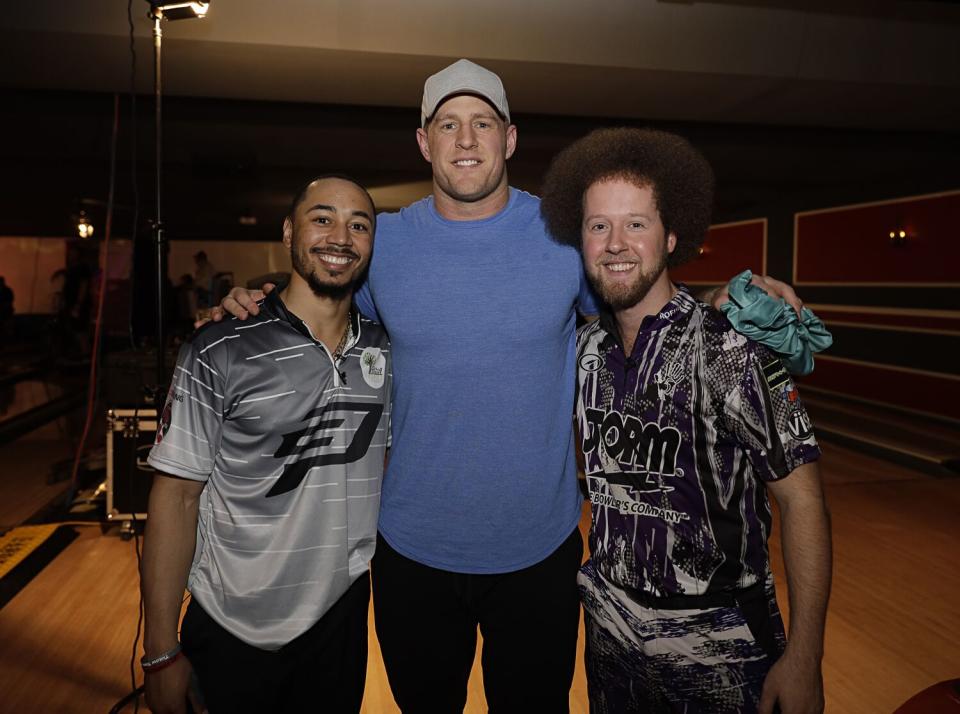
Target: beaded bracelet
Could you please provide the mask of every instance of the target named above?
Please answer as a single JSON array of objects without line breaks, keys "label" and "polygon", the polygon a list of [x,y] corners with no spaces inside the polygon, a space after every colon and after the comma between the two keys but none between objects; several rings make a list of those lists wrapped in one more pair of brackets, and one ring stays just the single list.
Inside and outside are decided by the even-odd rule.
[{"label": "beaded bracelet", "polygon": [[174,663],[182,655],[182,648],[179,642],[174,648],[151,659],[147,659],[145,655],[141,660],[141,667],[145,673],[150,673],[158,671]]}]

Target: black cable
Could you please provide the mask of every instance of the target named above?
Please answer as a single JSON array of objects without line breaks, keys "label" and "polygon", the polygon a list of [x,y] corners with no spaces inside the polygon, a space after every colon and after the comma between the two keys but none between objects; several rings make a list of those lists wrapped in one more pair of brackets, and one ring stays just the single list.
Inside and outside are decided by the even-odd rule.
[{"label": "black cable", "polygon": [[[142,632],[144,616],[144,603],[141,587],[138,608],[138,617],[136,631],[131,651],[130,668],[131,684],[135,691],[143,691],[143,685],[137,688],[136,679],[136,658],[138,646]],[[142,575],[142,557],[140,539],[137,529],[136,508],[132,507],[132,512],[134,549],[136,554],[138,575]],[[134,701],[134,714],[138,713],[140,700],[138,695]],[[134,453],[136,456],[136,444],[134,444]]]},{"label": "black cable", "polygon": [[106,295],[107,277],[114,205],[117,157],[116,150],[119,127],[119,97],[115,93],[111,133],[109,171],[109,183],[103,249],[103,267],[101,271],[94,332],[91,351],[86,415],[84,425],[73,462],[71,476],[71,485],[67,492],[65,503],[69,505],[79,489],[79,477],[80,465],[91,426],[100,389],[101,372],[100,365],[103,318],[103,308]]},{"label": "black cable", "polygon": [[134,328],[134,311],[136,280],[136,255],[140,205],[137,169],[138,150],[137,143],[137,103],[136,80],[137,61],[136,56],[134,26],[132,10],[132,0],[127,1],[127,19],[129,30],[129,47],[131,60],[130,81],[130,130],[131,140],[130,144],[131,156],[131,186],[133,194],[133,220],[130,239],[131,243],[130,259],[128,317],[128,335],[130,343],[132,349],[136,350],[137,346]]},{"label": "black cable", "polygon": [[132,700],[138,701],[144,690],[142,685],[132,691],[120,700],[110,709],[108,714],[119,714],[126,705]]},{"label": "black cable", "polygon": [[[133,21],[132,0],[127,1],[127,19],[129,31],[130,71],[130,118],[131,184],[134,206],[130,240],[129,295],[127,329],[130,346],[133,353],[133,363],[138,375],[137,403],[133,416],[135,426],[139,428],[139,417],[144,389],[142,369],[136,356],[137,345],[134,327],[134,312],[136,281],[136,254],[140,204],[139,197],[137,167],[136,51],[135,46],[135,26]],[[141,589],[138,604],[138,616],[135,636],[132,644],[129,666],[130,679],[132,691],[111,710],[111,714],[119,711],[132,700],[134,704],[134,713],[139,712],[140,699],[144,691],[144,685],[137,685],[136,661],[138,648],[142,633],[144,614],[144,603]],[[137,525],[134,482],[137,472],[137,461],[138,443],[135,437],[131,452],[128,481],[134,546],[136,556],[138,577],[142,571],[142,557],[140,537]]]}]

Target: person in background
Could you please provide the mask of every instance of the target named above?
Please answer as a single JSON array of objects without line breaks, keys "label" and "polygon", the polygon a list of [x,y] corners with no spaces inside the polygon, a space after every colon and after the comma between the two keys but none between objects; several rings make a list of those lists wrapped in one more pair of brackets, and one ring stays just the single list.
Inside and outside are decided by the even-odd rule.
[{"label": "person in background", "polygon": [[93,303],[92,281],[94,273],[78,245],[72,243],[67,245],[66,264],[64,270],[57,317],[60,347],[57,351],[59,358],[74,361],[86,359],[90,352],[90,339],[89,335]]},{"label": "person in background", "polygon": [[176,317],[176,328],[179,333],[188,334],[192,331],[197,311],[197,296],[193,276],[189,274],[182,274],[176,287],[176,302],[177,306]]},{"label": "person in background", "polygon": [[193,278],[196,294],[196,305],[198,309],[210,308],[214,303],[213,299],[215,288],[216,269],[209,260],[205,251],[201,250],[193,255],[195,266]]},{"label": "person in background", "polygon": [[14,292],[7,284],[4,276],[0,276],[0,337],[9,338],[13,336],[14,297]]}]

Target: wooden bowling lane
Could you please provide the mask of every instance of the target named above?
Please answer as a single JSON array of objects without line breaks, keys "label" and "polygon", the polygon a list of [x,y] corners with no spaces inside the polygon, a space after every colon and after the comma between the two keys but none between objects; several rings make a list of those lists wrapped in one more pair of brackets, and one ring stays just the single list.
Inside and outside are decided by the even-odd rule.
[{"label": "wooden bowling lane", "polygon": [[[828,620],[825,665],[827,712],[834,714],[882,714],[891,712],[913,694],[938,681],[958,676],[960,664],[955,643],[960,633],[960,611],[956,595],[960,587],[956,553],[960,538],[960,478],[940,480],[827,444],[823,465],[827,494],[833,517],[835,560],[834,590]],[[97,527],[82,527],[79,536],[0,612],[0,690],[3,694],[2,712],[105,712],[129,690],[129,651],[136,628],[138,595],[135,555],[132,542],[119,539],[116,529],[103,535]],[[392,714],[398,711],[391,696],[370,619],[370,657],[363,714]],[[581,631],[577,672],[570,698],[573,714],[587,713]],[[470,682],[466,713],[477,714],[486,710],[479,670],[476,664]],[[770,541],[784,610],[787,601],[777,538]]]},{"label": "wooden bowling lane", "polygon": [[[890,712],[918,691],[938,682],[960,676],[960,651],[955,644],[960,636],[960,571],[957,553],[960,546],[960,478],[938,479],[827,443],[824,447],[823,472],[827,499],[832,519],[834,556],[833,585],[826,629],[824,671],[827,711],[839,714],[876,714]],[[780,604],[787,618],[788,605],[777,529],[770,542]]]}]

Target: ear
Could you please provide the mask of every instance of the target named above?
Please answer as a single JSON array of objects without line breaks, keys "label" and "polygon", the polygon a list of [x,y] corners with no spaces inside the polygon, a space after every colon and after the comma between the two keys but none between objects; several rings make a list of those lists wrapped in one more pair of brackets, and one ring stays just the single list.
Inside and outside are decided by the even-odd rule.
[{"label": "ear", "polygon": [[427,162],[432,162],[430,154],[427,132],[427,130],[419,127],[416,132],[417,141],[422,155]]},{"label": "ear", "polygon": [[292,223],[289,217],[286,217],[283,222],[282,237],[282,242],[285,247],[289,249],[292,245],[293,227]]},{"label": "ear", "polygon": [[677,240],[675,233],[671,231],[668,236],[667,241],[668,254],[672,254],[676,248]]},{"label": "ear", "polygon": [[517,144],[517,129],[515,125],[511,124],[506,129],[506,144],[505,159],[509,159],[515,151]]}]

